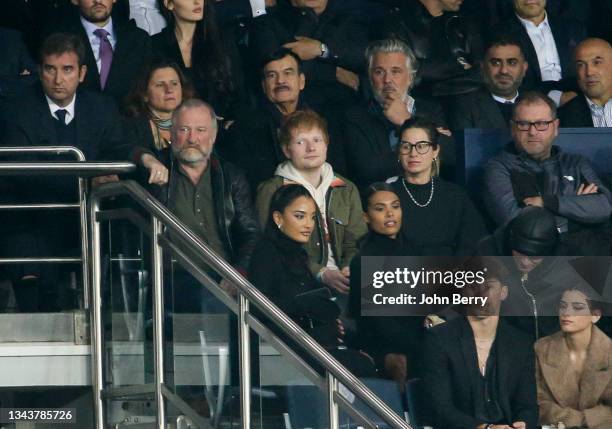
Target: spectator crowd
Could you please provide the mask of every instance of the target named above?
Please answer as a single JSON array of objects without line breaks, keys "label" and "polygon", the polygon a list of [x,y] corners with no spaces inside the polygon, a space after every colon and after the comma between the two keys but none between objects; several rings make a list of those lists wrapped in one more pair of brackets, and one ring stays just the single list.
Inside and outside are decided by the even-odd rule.
[{"label": "spectator crowd", "polygon": [[[604,295],[569,275],[554,256],[610,256],[612,249],[612,178],[582,151],[581,135],[594,133],[611,146],[600,155],[607,160],[612,152],[612,4],[611,0],[68,0],[30,1],[6,0],[8,12],[0,21],[0,144],[4,146],[76,146],[88,160],[131,160],[139,166],[135,178],[221,257],[225,259],[357,375],[389,377],[403,386],[409,378],[423,380],[422,396],[431,411],[429,423],[438,428],[522,429],[551,424],[569,428],[612,428],[612,339]],[[423,317],[364,317],[360,315],[362,256],[464,256],[474,269],[487,264],[487,281],[474,293],[488,297],[487,307]],[[1,256],[22,257],[35,253],[64,254],[76,241],[69,216],[35,212],[17,216],[3,212]],[[55,311],[66,307],[54,269],[26,264],[6,269],[20,311]],[[508,140],[491,142],[499,153],[483,161],[479,189],[465,187],[464,133],[465,129],[503,129]],[[57,201],[67,197],[64,180],[1,179],[3,202],[27,201],[32,196]],[[577,128],[570,150],[556,143],[564,128]],[[94,186],[124,177],[107,176],[91,179]]]}]

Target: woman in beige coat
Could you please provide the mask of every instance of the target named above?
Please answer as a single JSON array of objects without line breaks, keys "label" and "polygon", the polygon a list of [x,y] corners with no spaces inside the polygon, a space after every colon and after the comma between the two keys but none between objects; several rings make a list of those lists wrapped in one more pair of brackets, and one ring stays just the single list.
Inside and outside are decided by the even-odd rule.
[{"label": "woman in beige coat", "polygon": [[559,307],[559,318],[561,331],[541,339],[536,343],[538,404],[540,409],[540,424],[545,425],[563,423],[567,428],[576,427],[594,429],[612,429],[612,340],[594,325],[601,317],[602,313],[595,303],[587,298],[587,294],[579,289],[569,289],[563,293]]}]

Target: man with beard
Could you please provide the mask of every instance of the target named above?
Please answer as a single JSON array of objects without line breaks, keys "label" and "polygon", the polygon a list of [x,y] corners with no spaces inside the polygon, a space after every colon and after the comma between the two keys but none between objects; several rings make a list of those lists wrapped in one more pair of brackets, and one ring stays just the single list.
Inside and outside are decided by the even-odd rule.
[{"label": "man with beard", "polygon": [[113,97],[119,106],[131,87],[143,65],[147,63],[151,56],[151,44],[148,34],[135,26],[132,22],[114,22],[111,14],[116,0],[71,0],[74,5],[78,7],[79,14],[70,14],[60,26],[61,31],[78,35],[86,46],[86,53],[85,62],[88,71],[82,87],[95,91],[104,93]]},{"label": "man with beard", "polygon": [[425,341],[424,357],[423,384],[426,395],[425,399],[433,408],[436,427],[490,429],[523,429],[536,427],[538,414],[536,398],[534,358],[532,343],[521,332],[516,330],[500,319],[500,305],[508,296],[507,280],[508,272],[500,261],[492,258],[474,258],[466,264],[467,271],[483,271],[487,274],[484,283],[466,286],[463,290],[466,295],[487,298],[485,305],[469,305],[464,308],[465,316],[436,326],[430,329]]},{"label": "man with beard", "polygon": [[450,122],[453,130],[460,130],[468,128],[508,128],[512,114],[513,105],[519,95],[519,90],[528,67],[519,42],[506,37],[499,37],[492,41],[487,48],[482,69],[484,88],[472,93],[456,97],[450,109]]},{"label": "man with beard", "polygon": [[[396,131],[405,121],[416,115],[432,120],[440,127],[444,127],[446,123],[441,105],[421,97],[413,98],[409,92],[414,85],[417,72],[417,62],[413,52],[405,43],[398,39],[387,39],[372,43],[367,49],[368,73],[374,96],[366,103],[352,107],[346,113],[345,127],[347,163],[350,177],[360,189],[364,189],[373,182],[382,181],[397,174],[398,166],[396,148],[400,139]],[[444,157],[454,154],[452,148],[446,147],[442,151],[442,166],[453,163],[453,159]],[[447,129],[439,128],[438,131],[450,135]],[[442,142],[445,147],[450,142]]]},{"label": "man with beard", "polygon": [[583,93],[558,110],[562,127],[612,127],[612,46],[606,40],[593,38],[584,41],[577,46],[575,52],[575,60],[578,84]]},{"label": "man with beard", "polygon": [[161,196],[173,213],[219,255],[244,274],[249,266],[251,253],[258,237],[259,227],[252,205],[249,186],[243,174],[235,167],[217,158],[212,154],[218,130],[216,116],[211,106],[200,100],[192,99],[186,101],[174,111],[171,133],[174,161],[167,187]]}]

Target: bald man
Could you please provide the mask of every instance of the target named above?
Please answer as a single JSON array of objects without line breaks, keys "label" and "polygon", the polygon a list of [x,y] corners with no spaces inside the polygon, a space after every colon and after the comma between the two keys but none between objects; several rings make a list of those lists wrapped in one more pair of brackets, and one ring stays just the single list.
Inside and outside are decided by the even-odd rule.
[{"label": "bald man", "polygon": [[591,38],[583,41],[576,48],[574,56],[578,85],[583,93],[559,109],[559,117],[562,127],[612,127],[612,46],[605,39]]}]

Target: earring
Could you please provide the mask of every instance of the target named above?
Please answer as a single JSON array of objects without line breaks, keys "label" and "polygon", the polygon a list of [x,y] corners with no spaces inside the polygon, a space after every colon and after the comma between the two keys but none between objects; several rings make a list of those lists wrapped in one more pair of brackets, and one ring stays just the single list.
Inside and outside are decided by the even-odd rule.
[{"label": "earring", "polygon": [[280,231],[282,227],[282,224],[280,223],[278,223],[277,226]]}]

